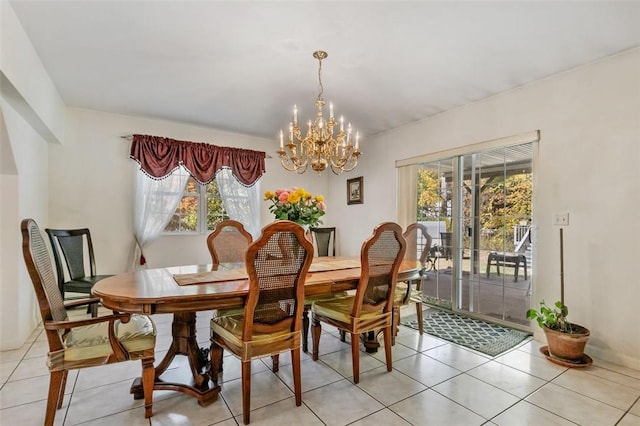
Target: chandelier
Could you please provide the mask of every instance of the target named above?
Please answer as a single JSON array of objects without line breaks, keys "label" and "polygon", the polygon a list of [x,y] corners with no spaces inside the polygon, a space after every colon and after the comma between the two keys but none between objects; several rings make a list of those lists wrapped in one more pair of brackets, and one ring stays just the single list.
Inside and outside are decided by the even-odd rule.
[{"label": "chandelier", "polygon": [[320,174],[328,167],[337,175],[343,172],[352,170],[357,166],[358,157],[362,154],[359,150],[359,132],[352,136],[353,130],[350,122],[344,129],[344,117],[340,116],[339,125],[339,130],[334,138],[334,129],[338,123],[335,121],[333,104],[329,102],[329,115],[328,120],[323,117],[323,107],[325,103],[323,99],[323,86],[321,77],[322,65],[322,60],[327,57],[327,53],[323,51],[317,51],[312,54],[319,62],[318,78],[319,82],[319,92],[315,102],[316,108],[316,119],[308,121],[306,136],[303,137],[298,122],[298,111],[295,105],[293,111],[293,121],[289,123],[288,143],[284,144],[284,132],[280,130],[280,148],[278,152],[281,164],[287,171],[294,171],[300,174],[304,173],[309,165],[312,169]]}]

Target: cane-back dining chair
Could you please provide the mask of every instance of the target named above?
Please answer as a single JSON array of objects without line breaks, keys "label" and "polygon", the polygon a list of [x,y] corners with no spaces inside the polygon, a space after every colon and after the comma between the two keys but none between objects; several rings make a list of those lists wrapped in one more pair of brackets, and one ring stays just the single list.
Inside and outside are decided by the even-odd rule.
[{"label": "cane-back dining chair", "polygon": [[405,255],[405,259],[416,259],[421,263],[422,267],[404,281],[397,283],[394,304],[394,337],[397,332],[400,318],[400,306],[415,302],[419,331],[419,335],[423,334],[422,298],[423,294],[421,288],[423,280],[427,279],[425,268],[432,242],[432,238],[428,232],[426,225],[419,223],[412,223],[407,228],[403,234],[407,243],[407,247]]},{"label": "cane-back dining chair", "polygon": [[252,242],[252,237],[250,233],[246,231],[242,223],[234,220],[224,220],[217,225],[207,238],[207,245],[214,265],[222,263],[237,262],[244,262],[244,256],[247,248]]},{"label": "cane-back dining chair", "polygon": [[223,354],[223,348],[240,358],[242,366],[242,392],[243,420],[246,425],[250,422],[251,367],[251,359],[272,355],[274,372],[278,371],[278,353],[291,350],[296,405],[300,406],[302,401],[300,365],[300,332],[304,299],[304,284],[313,256],[313,245],[306,239],[304,229],[299,225],[290,221],[276,221],[264,227],[261,236],[248,247],[245,258],[245,265],[249,278],[249,292],[245,302],[244,310],[241,314],[214,317],[211,321],[211,372],[219,372]]},{"label": "cane-back dining chair", "polygon": [[392,371],[391,347],[392,343],[392,315],[396,283],[399,268],[405,254],[406,244],[400,225],[392,222],[385,222],[375,228],[372,236],[363,243],[361,250],[361,274],[355,295],[331,300],[314,302],[312,306],[312,315],[313,359],[317,361],[321,331],[321,322],[325,322],[336,327],[340,330],[350,334],[351,338],[353,373],[354,384],[359,382],[359,334],[383,329],[386,362],[388,371]]},{"label": "cane-back dining chair", "polygon": [[64,303],[54,276],[48,250],[37,225],[32,219],[24,219],[21,224],[24,260],[36,293],[45,332],[49,346],[47,363],[50,373],[50,378],[45,419],[45,425],[53,425],[56,410],[62,406],[67,378],[69,370],[103,365],[129,360],[142,360],[142,380],[146,419],[152,416],[152,396],[155,372],[154,363],[154,350],[156,338],[156,327],[147,315],[135,315],[120,313],[92,318],[69,320],[65,306],[78,306],[97,301],[94,299],[74,300]]},{"label": "cane-back dining chair", "polygon": [[[216,271],[221,263],[240,263],[244,264],[246,250],[252,242],[252,236],[246,230],[241,222],[229,219],[219,223],[207,237],[207,244],[212,260],[212,269]],[[215,315],[231,315],[240,313],[244,307],[240,306],[231,308],[218,309]]]},{"label": "cane-back dining chair", "polygon": [[[112,275],[97,275],[95,258],[90,231],[86,228],[80,229],[48,229],[44,229],[48,235],[53,252],[56,269],[58,286],[64,300],[66,293],[76,293],[91,294],[91,289],[96,282]],[[98,304],[94,303],[88,306],[93,317],[97,315]],[[85,259],[88,260],[88,271],[86,268]],[[64,278],[68,275],[68,280]]]}]

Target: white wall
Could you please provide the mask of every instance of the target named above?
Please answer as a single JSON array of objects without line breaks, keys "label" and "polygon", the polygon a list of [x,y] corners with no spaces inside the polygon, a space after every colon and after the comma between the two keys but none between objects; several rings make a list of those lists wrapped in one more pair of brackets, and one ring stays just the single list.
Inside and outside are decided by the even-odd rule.
[{"label": "white wall", "polygon": [[33,217],[43,229],[47,225],[48,207],[48,142],[57,142],[64,131],[64,105],[8,2],[0,1],[0,119],[2,123],[0,131],[0,204],[0,268],[0,350],[14,349],[21,346],[39,322],[39,316],[35,296],[21,255],[20,218]]},{"label": "white wall", "polygon": [[[570,319],[589,328],[592,336],[587,348],[587,353],[615,362],[640,368],[640,337],[636,315],[640,294],[636,264],[640,239],[639,211],[640,203],[640,47],[620,55],[567,72],[394,130],[364,141],[362,163],[355,171],[364,177],[364,204],[347,206],[342,194],[334,192],[329,200],[334,207],[333,216],[341,217],[340,228],[346,228],[353,237],[348,239],[341,233],[342,253],[353,254],[358,252],[362,238],[368,236],[377,222],[395,219],[396,174],[394,161],[539,129],[541,133],[534,185],[534,208],[536,269],[532,300],[559,300],[559,230],[551,221],[553,212],[570,211],[570,225],[565,230],[565,301],[570,311]],[[347,177],[332,178],[332,185],[343,186]],[[536,338],[543,339],[538,329]]]},{"label": "white wall", "polygon": [[57,142],[63,137],[65,124],[64,105],[61,98],[51,80],[10,4],[6,1],[0,1],[0,74],[2,78],[2,90],[4,95],[9,86],[18,92],[22,103],[13,107],[20,110],[21,115],[28,116],[29,125],[50,142]]},{"label": "white wall", "polygon": [[[20,316],[20,306],[17,302],[20,298],[20,288],[16,285],[11,285],[7,283],[18,283],[18,269],[17,265],[19,261],[19,231],[16,225],[19,221],[18,216],[18,206],[13,201],[18,199],[18,174],[5,122],[4,115],[0,106],[0,192],[2,196],[0,201],[0,311],[8,318],[14,318]],[[2,321],[0,328],[0,334],[5,347],[11,348],[19,346],[21,337],[13,332],[11,321]]]},{"label": "white wall", "polygon": [[2,350],[20,347],[40,320],[34,292],[23,261],[21,248],[20,219],[32,217],[42,228],[46,225],[48,212],[47,155],[48,144],[9,104],[2,100],[0,106],[6,127],[6,135],[11,143],[17,174],[2,174],[2,218],[0,222],[2,239],[1,253],[2,259],[2,280],[0,289],[2,312],[0,346]]},{"label": "white wall", "polygon": [[[98,272],[104,274],[123,272],[129,269],[133,245],[133,179],[136,162],[129,159],[130,142],[122,139],[122,135],[147,134],[183,140],[264,151],[273,157],[266,160],[266,172],[260,181],[261,191],[294,185],[304,187],[311,192],[325,194],[328,190],[326,177],[311,173],[296,175],[283,171],[276,156],[277,141],[166,121],[77,109],[68,109],[67,134],[62,145],[52,146],[49,151],[50,212],[49,221],[51,227],[87,227],[91,230]],[[144,251],[149,267],[158,267],[185,264],[210,263],[210,256],[206,247],[206,235],[186,236],[161,236]],[[261,219],[263,226],[274,219],[268,211],[268,202],[263,202]],[[326,226],[332,218],[327,215]]]}]

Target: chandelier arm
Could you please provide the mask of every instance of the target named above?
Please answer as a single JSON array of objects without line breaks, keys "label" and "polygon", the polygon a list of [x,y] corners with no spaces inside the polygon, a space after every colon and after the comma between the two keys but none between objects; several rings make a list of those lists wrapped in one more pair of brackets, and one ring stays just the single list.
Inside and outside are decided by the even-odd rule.
[{"label": "chandelier arm", "polygon": [[282,153],[280,158],[281,160],[281,165],[285,170],[293,172],[297,172],[299,174],[303,174],[306,170],[308,165],[308,161],[301,162],[297,161],[294,161],[284,153]]},{"label": "chandelier arm", "polygon": [[290,163],[290,161],[286,161],[286,157],[283,153],[283,155],[281,158],[281,165],[284,169],[288,171],[292,171],[292,172],[297,170],[295,166],[295,165],[288,166],[288,163]]},{"label": "chandelier arm", "polygon": [[327,156],[330,160],[332,168],[335,167],[340,167],[339,164],[341,156],[340,153],[340,148],[339,150],[340,145],[338,141],[332,138],[328,145]]},{"label": "chandelier arm", "polygon": [[341,169],[346,172],[352,171],[357,165],[358,159],[358,158],[360,154],[359,152],[353,152],[349,158],[348,159],[345,165]]}]

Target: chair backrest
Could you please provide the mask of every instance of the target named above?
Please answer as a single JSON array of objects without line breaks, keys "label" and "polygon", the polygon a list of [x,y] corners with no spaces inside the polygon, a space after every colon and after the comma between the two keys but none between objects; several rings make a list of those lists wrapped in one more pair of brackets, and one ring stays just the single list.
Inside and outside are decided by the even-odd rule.
[{"label": "chair backrest", "polygon": [[407,243],[407,246],[405,254],[405,259],[417,259],[424,265],[429,254],[432,243],[432,238],[428,232],[428,229],[426,225],[419,223],[413,223],[408,226],[403,235]]},{"label": "chair backrest", "polygon": [[376,311],[391,312],[393,308],[394,296],[398,271],[406,250],[406,242],[403,236],[401,227],[397,223],[385,222],[378,225],[374,230],[373,235],[364,242],[361,249],[361,274],[357,289],[352,313],[353,317],[359,317],[362,312],[372,312]]},{"label": "chair backrest", "polygon": [[317,249],[317,256],[335,256],[335,235],[336,227],[323,227],[321,228],[309,228],[313,234]]},{"label": "chair backrest", "polygon": [[64,230],[62,229],[47,229],[45,230],[49,237],[54,256],[59,285],[64,282],[64,270],[62,260],[64,260],[70,280],[82,279],[88,275],[85,269],[85,240],[88,251],[86,255],[89,261],[89,276],[96,276],[96,270],[94,254],[89,228]]},{"label": "chair backrest", "polygon": [[[21,223],[23,257],[36,294],[43,322],[52,321],[63,321],[68,320],[67,312],[56,280],[54,276],[48,249],[37,225],[33,219],[24,219]],[[56,330],[46,330],[48,340],[51,351],[62,349],[61,337]]]},{"label": "chair backrest", "polygon": [[207,238],[207,245],[214,265],[222,263],[235,262],[244,262],[246,249],[252,242],[252,236],[245,229],[242,223],[234,220],[226,220],[219,223]]},{"label": "chair backrest", "polygon": [[245,258],[245,264],[249,279],[249,292],[245,306],[245,323],[243,333],[243,340],[250,340],[253,330],[262,332],[289,331],[300,331],[304,302],[304,282],[313,257],[313,245],[306,239],[304,229],[299,225],[290,221],[276,221],[263,228],[261,236],[248,247]]}]

